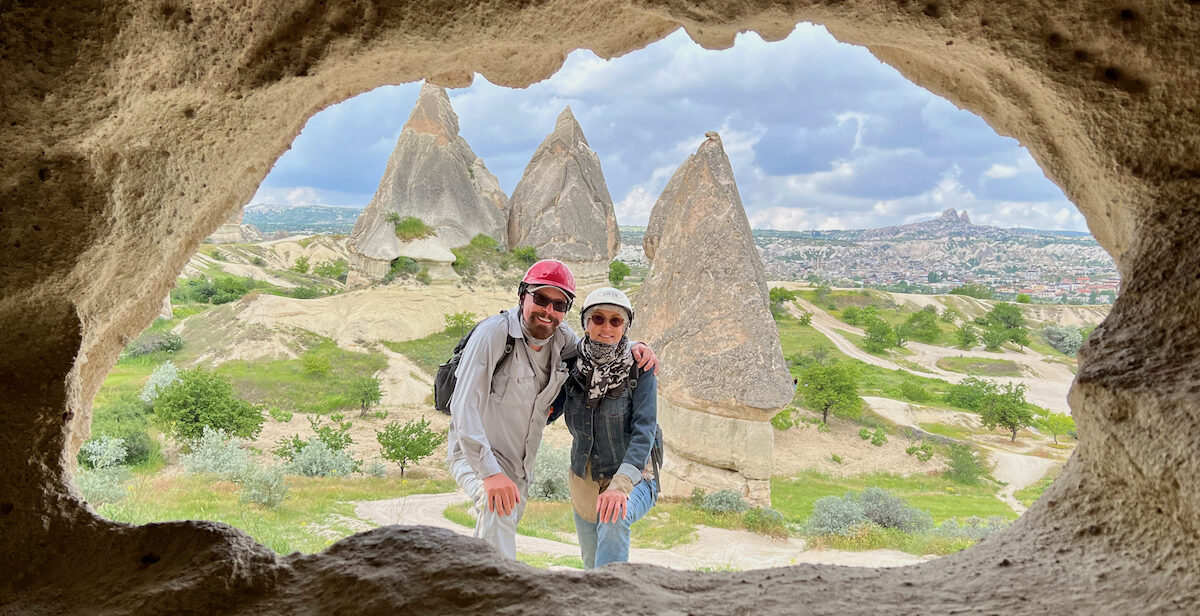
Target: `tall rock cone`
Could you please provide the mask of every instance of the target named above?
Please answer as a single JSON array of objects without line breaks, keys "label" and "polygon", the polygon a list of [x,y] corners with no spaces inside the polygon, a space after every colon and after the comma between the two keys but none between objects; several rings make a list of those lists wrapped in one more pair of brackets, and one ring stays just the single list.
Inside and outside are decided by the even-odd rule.
[{"label": "tall rock cone", "polygon": [[387,164],[384,174],[375,194],[356,222],[349,244],[354,260],[352,266],[367,279],[379,279],[386,273],[391,261],[402,254],[401,241],[396,237],[394,223],[388,220],[389,214],[418,218],[436,230],[437,238],[429,241],[437,252],[467,244],[476,234],[486,234],[505,245],[508,200],[496,179],[459,133],[458,119],[443,88],[425,83]]},{"label": "tall rock cone", "polygon": [[614,258],[620,245],[620,237],[611,197],[605,183],[598,155],[592,150],[568,105],[557,119],[555,127],[536,150],[511,198],[508,225],[508,246],[531,246],[537,249],[539,257],[559,259],[569,264],[581,284],[600,283],[606,279],[609,262]]},{"label": "tall rock cone", "polygon": [[794,390],[770,311],[764,268],[755,247],[731,167],[717,133],[709,132],[699,149],[678,168],[654,206],[644,237],[644,250],[651,263],[650,272],[635,300],[637,318],[631,335],[647,342],[657,353],[664,368],[659,378],[658,413],[668,451],[663,474],[663,491],[669,495],[686,497],[695,486],[709,491],[727,488],[743,493],[755,504],[769,505],[774,436],[769,419],[792,400]]}]

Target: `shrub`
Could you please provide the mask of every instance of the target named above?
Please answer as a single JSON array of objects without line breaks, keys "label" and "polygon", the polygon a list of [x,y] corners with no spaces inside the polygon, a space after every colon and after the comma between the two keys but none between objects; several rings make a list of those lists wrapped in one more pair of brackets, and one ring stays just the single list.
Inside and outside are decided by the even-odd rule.
[{"label": "shrub", "polygon": [[[104,435],[122,439],[126,448],[125,465],[135,465],[146,462],[157,448],[157,444],[147,432],[151,415],[149,408],[140,400],[138,394],[131,392],[126,392],[110,403],[96,408],[93,418],[92,433],[95,438]],[[81,451],[79,458],[80,463],[86,466],[91,465]]]},{"label": "shrub", "polygon": [[410,278],[418,274],[423,269],[414,259],[407,257],[399,257],[392,261],[389,271],[383,278],[383,283],[389,283],[398,278]]},{"label": "shrub", "polygon": [[316,437],[312,437],[297,450],[287,467],[292,473],[310,477],[345,477],[357,471],[359,465],[346,450],[331,450],[323,441]]},{"label": "shrub", "polygon": [[436,230],[426,224],[420,219],[412,216],[401,218],[394,212],[389,214],[386,218],[389,222],[393,222],[396,237],[405,242],[436,235]]},{"label": "shrub", "polygon": [[950,467],[945,473],[946,477],[956,482],[966,485],[974,485],[978,483],[980,478],[986,475],[987,471],[977,452],[968,445],[957,443],[949,445],[949,461]]},{"label": "shrub", "polygon": [[554,448],[543,441],[537,455],[533,482],[529,486],[528,490],[529,498],[550,501],[570,501],[570,495],[568,485],[568,474],[570,466],[569,456],[570,452],[568,447]]},{"label": "shrub", "polygon": [[835,453],[831,453],[831,461],[837,464],[841,464],[843,462],[843,458]]},{"label": "shrub", "polygon": [[859,324],[860,318],[860,311],[858,307],[854,306],[848,306],[842,313],[842,320],[849,324],[854,325]]},{"label": "shrub", "polygon": [[150,332],[142,334],[125,348],[124,355],[131,357],[137,357],[160,351],[168,353],[173,353],[182,349],[184,344],[180,335],[175,332]]},{"label": "shrub", "polygon": [[224,430],[216,429],[205,426],[200,437],[189,442],[191,451],[180,455],[180,465],[190,473],[211,473],[229,481],[238,480],[253,464],[251,453],[242,447],[243,443],[242,439],[228,435]]},{"label": "shrub", "polygon": [[974,516],[970,516],[960,523],[953,519],[946,520],[933,530],[933,534],[950,539],[965,539],[977,542],[987,538],[993,534],[1005,529],[1011,522],[997,516],[992,516],[985,519]]},{"label": "shrub", "polygon": [[469,328],[473,326],[478,318],[478,314],[471,312],[463,311],[444,315],[444,321],[447,330],[453,329],[460,337],[466,333]]},{"label": "shrub", "polygon": [[929,512],[910,506],[902,499],[881,488],[875,487],[869,487],[857,496],[857,500],[862,507],[864,518],[884,528],[892,528],[911,533],[925,532],[933,527],[933,522]]},{"label": "shrub", "polygon": [[386,467],[380,459],[376,458],[371,461],[366,467],[363,472],[367,475],[378,478],[382,478],[386,477]]},{"label": "shrub", "polygon": [[933,455],[932,447],[927,443],[923,443],[919,445],[910,445],[906,450],[906,454],[911,455],[915,455],[919,461],[925,462],[931,459]]},{"label": "shrub", "polygon": [[1074,356],[1082,345],[1084,338],[1080,329],[1068,326],[1064,327],[1049,325],[1040,330],[1041,336],[1045,339],[1048,344],[1063,354],[1070,356]]},{"label": "shrub", "polygon": [[407,466],[429,456],[439,446],[446,440],[446,431],[437,432],[429,428],[430,422],[423,418],[419,420],[409,420],[402,427],[398,421],[389,422],[382,431],[376,430],[377,440],[381,447],[382,457],[397,464],[400,468],[402,478]]},{"label": "shrub", "polygon": [[749,505],[739,493],[729,489],[723,489],[714,493],[703,496],[701,503],[700,508],[711,513],[741,513],[749,509]]},{"label": "shrub", "polygon": [[903,380],[899,387],[899,393],[903,398],[913,402],[922,403],[928,402],[932,396],[923,386],[916,382],[909,380]]},{"label": "shrub", "polygon": [[157,366],[151,374],[147,382],[139,394],[139,399],[144,403],[151,406],[157,398],[160,391],[169,385],[179,380],[178,368],[169,360]]},{"label": "shrub", "polygon": [[256,266],[263,267],[267,265],[267,261],[260,256],[254,256],[251,261],[252,264]]},{"label": "shrub", "polygon": [[887,437],[885,431],[881,428],[876,428],[876,429],[871,436],[870,441],[872,445],[879,447],[887,442]]},{"label": "shrub", "polygon": [[822,497],[814,503],[813,512],[806,524],[806,533],[813,535],[832,535],[849,536],[855,527],[866,521],[863,507],[851,493],[847,493],[844,497],[830,496]]},{"label": "shrub", "polygon": [[286,469],[282,464],[267,468],[256,464],[250,464],[238,480],[241,487],[240,502],[244,503],[249,502],[271,508],[278,506],[287,497],[288,487],[285,480]]},{"label": "shrub", "polygon": [[527,267],[532,265],[538,261],[538,256],[536,248],[529,246],[519,246],[511,250],[512,255],[516,258],[517,262]]},{"label": "shrub", "polygon": [[776,430],[784,431],[796,425],[796,421],[792,417],[793,409],[789,407],[782,410],[771,418],[770,422]]},{"label": "shrub", "polygon": [[301,286],[292,290],[290,294],[292,298],[303,299],[311,299],[321,297],[323,296],[323,292],[319,288],[311,286]]},{"label": "shrub", "polygon": [[626,264],[622,262],[613,260],[610,264],[608,277],[611,284],[615,287],[620,285],[623,281],[631,272],[631,268]]},{"label": "shrub", "polygon": [[869,440],[871,437],[871,429],[864,427],[859,430],[859,435],[862,440]]},{"label": "shrub", "polygon": [[273,406],[268,408],[268,413],[273,420],[282,423],[289,423],[293,417],[293,413],[283,408]]},{"label": "shrub", "polygon": [[309,376],[317,377],[328,375],[332,368],[331,360],[326,356],[310,351],[301,356],[301,364],[303,372]]},{"label": "shrub", "polygon": [[90,440],[84,443],[81,448],[82,457],[86,459],[88,464],[91,468],[98,469],[110,468],[120,466],[126,457],[127,451],[123,439],[104,435]]},{"label": "shrub", "polygon": [[154,407],[154,413],[170,435],[178,439],[195,439],[202,436],[204,426],[224,430],[233,435],[244,437],[255,437],[261,430],[264,419],[261,408],[235,396],[231,383],[227,378],[200,368],[179,372],[180,379],[160,391]]},{"label": "shrub", "polygon": [[415,280],[425,285],[431,285],[432,279],[428,269],[423,266],[415,276]]},{"label": "shrub", "polygon": [[745,512],[742,517],[743,521],[748,529],[756,533],[777,537],[787,537],[787,532],[783,515],[778,511],[771,508],[763,508],[755,507]]},{"label": "shrub", "polygon": [[309,270],[309,258],[306,256],[300,256],[290,269],[295,272],[300,273],[307,273]]},{"label": "shrub", "polygon": [[331,279],[337,280],[341,282],[345,282],[349,269],[349,265],[346,259],[340,257],[334,261],[327,261],[318,263],[312,270],[316,275]]},{"label": "shrub", "polygon": [[811,325],[813,314],[810,312],[801,309],[798,319],[799,323],[804,326],[808,326]]},{"label": "shrub", "polygon": [[705,496],[705,492],[702,488],[694,487],[688,500],[689,504],[693,507],[700,508],[703,502]]},{"label": "shrub", "polygon": [[128,477],[128,471],[122,467],[110,467],[95,469],[82,469],[76,474],[75,481],[83,500],[95,508],[103,504],[120,501],[126,494],[123,484]]}]

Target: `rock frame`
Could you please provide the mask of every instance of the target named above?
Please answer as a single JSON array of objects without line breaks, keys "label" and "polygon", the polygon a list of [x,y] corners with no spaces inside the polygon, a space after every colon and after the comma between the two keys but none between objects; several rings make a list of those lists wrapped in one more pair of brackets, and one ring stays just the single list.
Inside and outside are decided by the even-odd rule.
[{"label": "rock frame", "polygon": [[[1044,613],[1058,608],[1083,613],[1195,613],[1200,610],[1200,455],[1200,262],[1199,67],[1192,46],[1200,37],[1200,5],[1193,2],[989,2],[985,0],[740,2],[590,1],[456,3],[442,13],[415,3],[253,0],[233,6],[178,0],[142,3],[74,1],[6,6],[0,14],[0,151],[0,349],[0,614],[117,614],[150,612],[307,613],[479,612],[716,613],[737,612],[839,614]],[[542,571],[498,559],[475,541],[433,528],[387,527],[347,538],[320,554],[278,556],[231,527],[200,520],[133,527],[98,518],[71,486],[72,456],[90,428],[90,402],[125,342],[151,321],[177,273],[201,241],[246,201],[313,112],[377,86],[427,78],[444,86],[464,86],[476,70],[495,83],[522,87],[553,74],[570,50],[584,46],[607,58],[641,48],[681,26],[706,48],[727,48],[741,30],[780,40],[801,20],[823,24],[843,42],[863,45],[914,82],[983,117],[997,132],[1017,138],[1083,213],[1094,235],[1117,262],[1125,287],[1111,312],[1080,353],[1080,369],[1069,399],[1078,424],[1079,446],[1061,476],[1029,511],[1005,532],[966,551],[914,567],[881,570],[810,566],[711,575],[627,564],[589,573]]]}]

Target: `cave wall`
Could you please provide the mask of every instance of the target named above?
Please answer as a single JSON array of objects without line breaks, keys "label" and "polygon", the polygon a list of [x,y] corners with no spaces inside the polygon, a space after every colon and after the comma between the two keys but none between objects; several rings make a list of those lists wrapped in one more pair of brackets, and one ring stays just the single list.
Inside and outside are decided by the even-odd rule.
[{"label": "cave wall", "polygon": [[[390,613],[418,606],[424,613],[588,611],[634,613],[792,612],[798,604],[817,614],[1038,613],[1054,609],[1093,613],[1200,612],[1200,483],[1195,443],[1200,442],[1200,188],[1200,71],[1193,56],[1200,29],[1200,4],[1190,1],[1087,2],[850,0],[845,2],[595,1],[392,3],[341,0],[148,1],[68,0],[54,3],[0,5],[0,425],[0,613],[145,613],[152,610],[239,613]],[[628,565],[591,573],[545,572],[501,560],[469,539],[430,528],[387,527],[345,539],[319,555],[277,556],[236,530],[207,521],[130,526],[104,521],[78,500],[71,483],[71,454],[87,436],[92,399],[125,342],[144,328],[197,244],[246,202],[312,113],[380,85],[427,79],[447,87],[466,86],[475,71],[497,84],[520,87],[550,76],[576,47],[608,57],[636,50],[680,27],[706,48],[728,48],[739,30],[781,40],[799,20],[822,23],[843,42],[863,45],[916,83],[981,116],[999,133],[1017,138],[1084,214],[1095,237],[1114,256],[1124,281],[1120,299],[1081,352],[1079,373],[1070,396],[1081,442],[1061,477],[1009,531],[962,553],[903,570],[858,570],[815,566],[707,575]]]}]

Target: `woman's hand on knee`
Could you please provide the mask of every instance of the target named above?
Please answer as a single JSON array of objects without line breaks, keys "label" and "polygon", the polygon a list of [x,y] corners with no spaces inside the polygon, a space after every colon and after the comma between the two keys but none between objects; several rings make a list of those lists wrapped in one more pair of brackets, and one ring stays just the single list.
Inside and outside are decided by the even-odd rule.
[{"label": "woman's hand on knee", "polygon": [[604,523],[615,523],[624,519],[627,509],[627,496],[623,493],[613,490],[606,490],[598,495],[597,502],[597,510],[599,522]]}]

